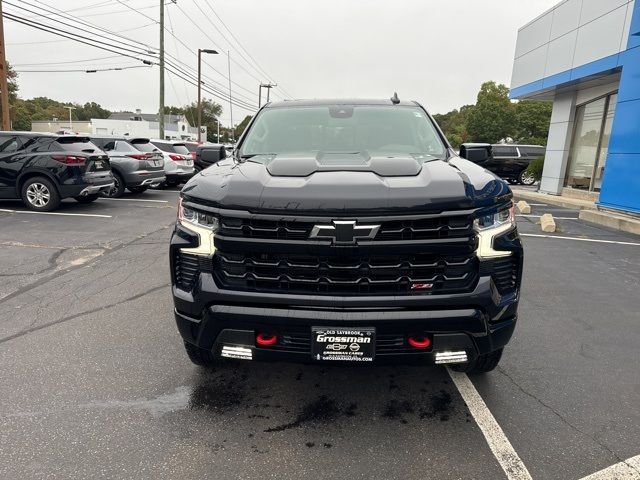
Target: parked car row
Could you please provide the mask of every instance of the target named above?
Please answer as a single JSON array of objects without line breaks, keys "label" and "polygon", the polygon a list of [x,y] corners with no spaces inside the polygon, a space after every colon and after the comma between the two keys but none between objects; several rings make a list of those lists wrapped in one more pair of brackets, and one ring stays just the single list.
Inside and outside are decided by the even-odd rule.
[{"label": "parked car row", "polygon": [[[127,190],[138,195],[151,187],[174,186],[187,181],[195,174],[194,162],[199,151],[215,150],[219,159],[224,157],[224,147],[217,145],[189,145],[185,142],[142,138],[107,136],[91,136],[8,131],[0,133],[0,199],[21,199],[28,208],[38,211],[50,211],[56,209],[64,198],[72,198],[81,203],[91,203],[101,196],[120,197]],[[210,154],[206,153],[197,171],[213,163]]]}]

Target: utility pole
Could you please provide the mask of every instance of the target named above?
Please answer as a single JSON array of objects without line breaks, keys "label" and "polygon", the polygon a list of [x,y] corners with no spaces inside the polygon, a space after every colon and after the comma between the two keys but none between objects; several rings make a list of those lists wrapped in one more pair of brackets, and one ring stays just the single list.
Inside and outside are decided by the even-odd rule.
[{"label": "utility pole", "polygon": [[231,71],[230,56],[230,52],[228,51],[228,69],[229,91],[229,103],[230,109],[231,131],[231,140],[234,141],[235,139],[235,134],[233,121],[232,98],[232,90]]},{"label": "utility pole", "polygon": [[201,97],[201,87],[202,83],[201,78],[201,53],[214,54],[218,54],[217,50],[205,49],[198,49],[198,75],[197,100],[198,122],[197,129],[198,127],[198,134],[197,139],[198,143],[201,143],[202,112]]},{"label": "utility pole", "polygon": [[217,130],[216,143],[220,143],[220,139],[219,141],[220,135],[220,122],[218,117],[217,120]]},{"label": "utility pole", "polygon": [[2,111],[2,130],[10,130],[9,100],[8,81],[8,68],[6,60],[5,51],[4,33],[2,11],[2,0],[0,0],[0,104]]},{"label": "utility pole", "polygon": [[72,118],[72,110],[75,110],[75,107],[70,106],[64,107],[69,110],[69,128],[71,132],[73,131]]},{"label": "utility pole", "polygon": [[159,112],[158,116],[159,126],[159,139],[165,139],[164,124],[164,104],[165,100],[164,91],[165,72],[164,51],[164,0],[160,0],[160,27],[159,50],[159,68],[160,72],[159,87]]}]

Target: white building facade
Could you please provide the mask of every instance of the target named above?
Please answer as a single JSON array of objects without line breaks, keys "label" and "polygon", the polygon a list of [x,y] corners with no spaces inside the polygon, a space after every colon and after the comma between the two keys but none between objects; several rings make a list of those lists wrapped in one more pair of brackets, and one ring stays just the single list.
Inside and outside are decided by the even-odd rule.
[{"label": "white building facade", "polygon": [[[135,112],[118,112],[111,115],[109,119],[92,119],[92,134],[97,135],[121,135],[134,137],[155,138],[159,138],[159,123],[155,114],[144,114],[139,111]],[[197,141],[198,137],[198,132],[197,127],[192,127],[184,115],[165,115],[164,138],[171,140],[184,140]],[[206,141],[207,129],[203,125],[201,132],[201,138]]]}]

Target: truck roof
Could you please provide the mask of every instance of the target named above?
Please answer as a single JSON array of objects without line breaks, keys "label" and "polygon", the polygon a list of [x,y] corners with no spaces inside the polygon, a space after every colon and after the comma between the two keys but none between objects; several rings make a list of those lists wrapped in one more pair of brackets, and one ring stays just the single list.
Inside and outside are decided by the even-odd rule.
[{"label": "truck roof", "polygon": [[[295,106],[313,106],[336,105],[344,105],[363,106],[367,105],[372,106],[395,106],[390,99],[301,99],[297,100],[287,100],[275,102],[272,102],[266,105],[265,108],[275,108]],[[402,99],[398,105],[403,106],[418,106],[417,102],[413,101],[404,101]]]}]

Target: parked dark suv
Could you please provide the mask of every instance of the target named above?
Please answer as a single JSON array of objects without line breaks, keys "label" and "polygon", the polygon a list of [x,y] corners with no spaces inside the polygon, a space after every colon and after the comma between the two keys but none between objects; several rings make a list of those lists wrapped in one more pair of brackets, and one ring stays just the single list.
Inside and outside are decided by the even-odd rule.
[{"label": "parked dark suv", "polygon": [[126,187],[131,193],[138,194],[144,192],[150,187],[159,185],[165,181],[164,166],[164,160],[161,152],[146,138],[140,138],[96,136],[91,136],[92,141],[106,152],[109,157],[114,177],[114,187],[108,192],[108,196],[116,198],[122,196]]},{"label": "parked dark suv", "polygon": [[545,156],[545,146],[528,145],[506,144],[467,144],[469,145],[489,147],[490,155],[488,159],[479,165],[485,168],[508,181],[515,184],[532,185],[536,182],[535,178],[527,172],[527,168],[532,160]]},{"label": "parked dark suv", "polygon": [[97,199],[100,193],[110,189],[114,182],[108,157],[87,137],[66,135],[42,134],[31,132],[8,132],[0,132],[0,197],[5,199],[20,198],[28,208],[38,211],[51,211],[58,207],[62,199],[72,197],[81,203],[88,203]]},{"label": "parked dark suv", "polygon": [[[416,362],[420,364],[448,364],[467,372],[486,372],[496,367],[516,325],[523,254],[516,226],[510,188],[505,181],[472,162],[457,156],[430,115],[416,102],[400,102],[395,96],[392,100],[290,101],[267,104],[258,112],[241,137],[233,156],[196,175],[182,189],[177,223],[171,240],[170,259],[175,318],[191,361],[207,365],[221,357],[248,360],[282,360],[299,362],[352,363]],[[476,161],[488,152],[480,149]]]}]

